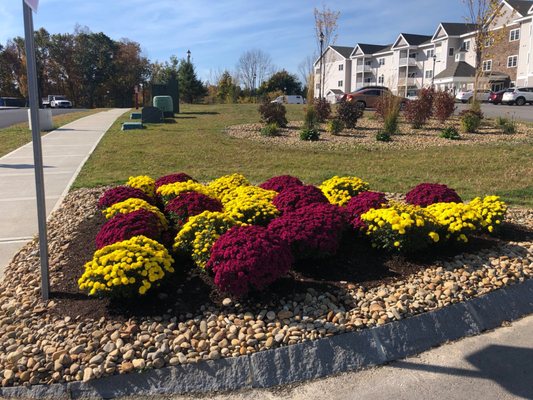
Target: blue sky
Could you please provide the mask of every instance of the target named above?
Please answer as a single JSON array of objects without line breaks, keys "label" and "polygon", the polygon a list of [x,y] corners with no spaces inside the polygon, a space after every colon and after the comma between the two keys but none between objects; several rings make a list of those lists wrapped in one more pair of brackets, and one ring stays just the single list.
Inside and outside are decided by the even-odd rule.
[{"label": "blue sky", "polygon": [[[40,0],[40,8],[34,19],[35,28],[43,27],[52,33],[73,32],[76,24],[88,26],[93,32],[102,31],[113,39],[128,38],[140,43],[146,56],[151,60],[165,61],[173,54],[184,59],[189,48],[200,78],[206,79],[210,78],[210,71],[233,70],[239,57],[244,51],[257,48],[269,54],[277,67],[297,74],[299,62],[315,51],[313,8],[325,5],[333,10],[340,11],[337,45],[354,46],[357,42],[383,44],[391,43],[400,32],[423,34],[433,34],[439,22],[464,22],[465,9],[461,0],[339,0],[333,1],[311,0],[289,0],[273,2],[260,0]],[[5,44],[7,39],[23,35],[22,0],[0,0],[0,43]]]}]

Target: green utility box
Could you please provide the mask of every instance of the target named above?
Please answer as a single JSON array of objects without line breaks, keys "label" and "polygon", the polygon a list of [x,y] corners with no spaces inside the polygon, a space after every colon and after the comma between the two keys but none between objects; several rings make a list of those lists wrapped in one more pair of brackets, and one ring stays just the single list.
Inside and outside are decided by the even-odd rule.
[{"label": "green utility box", "polygon": [[122,125],[122,131],[129,130],[139,129],[143,129],[144,127],[142,123],[140,122],[124,122]]},{"label": "green utility box", "polygon": [[158,108],[162,111],[165,118],[174,116],[173,105],[173,101],[171,96],[154,96],[153,101],[153,106]]},{"label": "green utility box", "polygon": [[138,119],[142,119],[142,113],[140,112],[132,112],[130,115],[130,119],[134,120]]}]

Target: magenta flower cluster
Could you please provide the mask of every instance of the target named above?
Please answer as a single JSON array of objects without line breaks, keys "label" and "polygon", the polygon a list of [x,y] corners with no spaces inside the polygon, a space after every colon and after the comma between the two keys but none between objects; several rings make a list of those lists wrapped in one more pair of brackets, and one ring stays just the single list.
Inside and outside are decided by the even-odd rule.
[{"label": "magenta flower cluster", "polygon": [[330,204],[324,204],[318,203],[303,207],[292,212],[287,213],[276,219],[271,222],[268,227],[269,231],[279,236],[291,246],[294,257],[299,259],[313,257],[320,257],[328,255],[333,255],[337,252],[343,232],[347,226],[344,212],[340,207]]},{"label": "magenta flower cluster", "polygon": [[261,290],[287,273],[291,267],[293,260],[288,244],[278,236],[270,232],[267,228],[255,226],[234,227],[220,237],[213,246],[210,259],[206,268],[214,273],[214,283],[221,290],[238,297],[243,296],[251,290]]},{"label": "magenta flower cluster", "polygon": [[279,193],[291,187],[298,186],[302,186],[303,184],[301,180],[295,177],[288,175],[284,175],[280,176],[276,176],[269,179],[260,185],[260,187],[267,190],[271,190],[275,191]]},{"label": "magenta flower cluster", "polygon": [[417,205],[424,207],[435,203],[444,202],[448,203],[453,202],[460,203],[462,200],[455,190],[443,184],[427,183],[422,183],[410,190],[406,195],[406,202],[410,204]]},{"label": "magenta flower cluster", "polygon": [[329,201],[319,188],[311,185],[304,185],[300,186],[293,186],[289,187],[280,193],[274,198],[273,203],[281,213],[285,213],[297,210],[301,208],[309,205],[318,203],[329,204]]},{"label": "magenta flower cluster", "polygon": [[163,185],[170,184],[178,182],[186,182],[190,180],[196,181],[191,177],[187,174],[183,173],[174,173],[176,174],[171,174],[163,176],[159,178],[155,181],[155,187],[156,189]]},{"label": "magenta flower cluster", "polygon": [[99,249],[111,244],[130,239],[135,236],[142,235],[155,240],[159,240],[161,233],[161,225],[158,216],[152,212],[142,209],[125,214],[118,214],[114,217],[106,222],[101,228],[96,237],[96,247]]},{"label": "magenta flower cluster", "polygon": [[109,207],[116,203],[124,201],[130,198],[138,198],[146,201],[150,203],[150,204],[154,204],[154,200],[142,191],[142,190],[128,186],[118,186],[109,189],[105,191],[99,199],[98,206],[101,210]]},{"label": "magenta flower cluster", "polygon": [[165,212],[178,229],[185,224],[190,217],[197,215],[205,211],[220,212],[224,211],[222,203],[218,200],[203,194],[196,192],[185,192],[170,201],[165,208]]},{"label": "magenta flower cluster", "polygon": [[356,230],[360,230],[365,228],[365,223],[361,221],[360,216],[373,208],[378,209],[386,205],[387,201],[385,194],[380,192],[365,191],[351,198],[345,207],[346,214],[349,224]]}]

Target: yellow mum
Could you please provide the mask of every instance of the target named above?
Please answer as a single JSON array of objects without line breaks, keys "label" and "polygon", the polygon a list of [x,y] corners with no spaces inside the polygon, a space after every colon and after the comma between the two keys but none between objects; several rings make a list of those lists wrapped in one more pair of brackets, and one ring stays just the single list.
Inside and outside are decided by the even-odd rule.
[{"label": "yellow mum", "polygon": [[149,176],[143,175],[138,176],[134,176],[130,177],[126,184],[128,186],[142,190],[146,194],[151,197],[154,197],[155,193],[155,180]]},{"label": "yellow mum", "polygon": [[216,197],[212,190],[211,190],[206,186],[200,183],[191,180],[184,182],[178,182],[160,186],[157,190],[157,194],[161,196],[165,204],[180,194],[188,192],[196,192],[212,197]]},{"label": "yellow mum", "polygon": [[319,187],[331,203],[337,205],[342,206],[346,205],[353,196],[355,196],[361,192],[369,190],[369,184],[358,177],[341,177],[335,176],[330,179],[323,182]]},{"label": "yellow mum", "polygon": [[250,182],[241,174],[237,173],[233,174],[220,177],[209,183],[208,187],[211,189],[214,194],[218,199],[222,200],[227,193],[232,191],[239,187],[244,186],[249,186]]}]

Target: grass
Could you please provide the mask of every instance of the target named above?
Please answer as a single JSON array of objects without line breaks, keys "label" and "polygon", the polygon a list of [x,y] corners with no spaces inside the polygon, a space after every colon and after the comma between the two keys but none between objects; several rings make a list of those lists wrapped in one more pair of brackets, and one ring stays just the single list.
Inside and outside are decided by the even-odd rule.
[{"label": "grass", "polygon": [[[32,134],[28,127],[28,122],[24,122],[6,128],[0,129],[0,157],[5,155],[32,140]],[[83,117],[102,111],[104,109],[96,109],[92,110],[88,110],[53,116],[54,129],[62,126]],[[49,132],[43,131],[42,136]]]},{"label": "grass", "polygon": [[[289,148],[229,137],[223,133],[224,127],[237,124],[258,122],[257,105],[185,105],[174,123],[150,125],[143,131],[120,132],[120,123],[127,119],[127,114],[117,121],[103,139],[84,167],[75,183],[74,188],[123,183],[129,176],[145,174],[155,177],[174,172],[185,172],[202,181],[207,181],[225,174],[241,172],[256,184],[277,174],[289,174],[297,176],[306,182],[316,184],[334,175],[356,175],[370,182],[373,190],[404,192],[420,182],[434,182],[445,183],[456,189],[463,198],[467,199],[486,194],[498,194],[511,204],[533,206],[533,144],[493,144],[489,145],[436,147],[427,149],[379,150],[352,149],[348,150],[312,150],[293,147]],[[303,120],[302,106],[288,106],[288,120]]]}]

